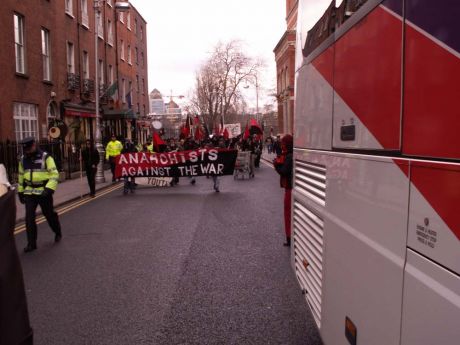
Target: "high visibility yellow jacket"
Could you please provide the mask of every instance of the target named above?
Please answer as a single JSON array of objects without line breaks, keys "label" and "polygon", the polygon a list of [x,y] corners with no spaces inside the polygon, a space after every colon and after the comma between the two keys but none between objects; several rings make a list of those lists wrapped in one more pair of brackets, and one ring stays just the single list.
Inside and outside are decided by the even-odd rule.
[{"label": "high visibility yellow jacket", "polygon": [[147,146],[147,148],[148,152],[153,153],[154,153],[154,148],[153,144],[151,144]]},{"label": "high visibility yellow jacket", "polygon": [[111,141],[107,144],[106,151],[106,158],[108,161],[109,157],[114,157],[120,155],[123,148],[123,146],[120,141],[116,140],[115,141]]},{"label": "high visibility yellow jacket", "polygon": [[42,151],[37,151],[33,156],[23,156],[19,162],[18,177],[18,192],[27,195],[41,195],[46,187],[52,190],[56,190],[59,180],[59,173],[56,167],[54,159],[47,153]]}]

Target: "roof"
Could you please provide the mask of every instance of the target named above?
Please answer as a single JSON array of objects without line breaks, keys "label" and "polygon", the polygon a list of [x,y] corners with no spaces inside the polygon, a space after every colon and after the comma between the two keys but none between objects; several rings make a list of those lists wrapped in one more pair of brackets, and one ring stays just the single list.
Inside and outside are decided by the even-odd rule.
[{"label": "roof", "polygon": [[161,99],[163,98],[161,93],[156,89],[154,89],[150,94],[150,98],[155,99]]},{"label": "roof", "polygon": [[169,108],[179,108],[179,106],[175,102],[171,100],[167,105]]}]

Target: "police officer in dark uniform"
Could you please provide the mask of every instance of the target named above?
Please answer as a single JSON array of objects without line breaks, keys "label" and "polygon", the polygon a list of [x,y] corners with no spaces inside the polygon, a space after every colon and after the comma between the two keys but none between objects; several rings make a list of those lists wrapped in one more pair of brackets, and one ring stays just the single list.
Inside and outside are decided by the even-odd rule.
[{"label": "police officer in dark uniform", "polygon": [[26,253],[37,249],[37,226],[35,220],[37,206],[40,205],[42,212],[51,228],[55,234],[55,242],[59,242],[62,237],[61,228],[57,213],[54,211],[53,198],[53,194],[57,187],[59,178],[59,174],[53,158],[46,152],[42,151],[37,147],[36,141],[32,136],[21,140],[24,154],[19,163],[18,186],[19,201],[26,206],[26,228],[28,244],[24,249]]}]

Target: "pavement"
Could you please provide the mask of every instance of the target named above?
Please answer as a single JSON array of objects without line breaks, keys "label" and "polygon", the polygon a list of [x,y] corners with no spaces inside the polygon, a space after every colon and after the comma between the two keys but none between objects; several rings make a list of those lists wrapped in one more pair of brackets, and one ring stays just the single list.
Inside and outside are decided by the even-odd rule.
[{"label": "pavement", "polygon": [[[82,176],[82,178],[73,179],[64,181],[59,183],[56,191],[53,195],[54,201],[54,206],[57,207],[83,197],[89,195],[89,187],[87,181],[86,176]],[[17,208],[16,223],[24,222],[25,218],[25,207],[19,201],[19,199],[16,195],[16,210]],[[111,178],[111,173],[109,169],[104,172],[106,182],[96,184],[96,192],[101,190],[107,187],[112,185]],[[41,210],[39,206],[37,209],[37,217],[41,214]]]},{"label": "pavement", "polygon": [[[58,244],[53,244],[53,234],[46,223],[38,225],[38,249],[30,254],[20,254],[28,299],[29,310],[36,345],[199,344],[298,344],[321,345],[318,332],[290,265],[290,250],[283,246],[283,190],[279,188],[278,175],[268,164],[262,163],[254,179],[236,180],[231,176],[221,178],[220,193],[214,193],[212,180],[201,176],[193,186],[187,178],[181,178],[178,187],[139,187],[134,194],[124,195],[117,190],[90,201],[60,216],[64,239]],[[17,248],[22,248],[26,241],[24,232],[16,236]]]}]

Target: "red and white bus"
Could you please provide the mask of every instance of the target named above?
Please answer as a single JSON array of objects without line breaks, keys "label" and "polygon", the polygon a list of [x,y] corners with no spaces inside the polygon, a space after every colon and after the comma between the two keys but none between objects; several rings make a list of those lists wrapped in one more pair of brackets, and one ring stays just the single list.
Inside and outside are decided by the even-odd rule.
[{"label": "red and white bus", "polygon": [[[292,264],[325,345],[447,345],[460,344],[460,20],[460,0],[352,0],[330,4],[330,0],[299,0],[296,60],[295,127]],[[314,26],[324,12],[321,22]]]}]

